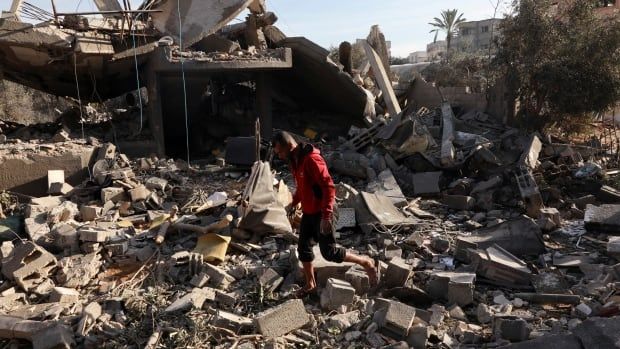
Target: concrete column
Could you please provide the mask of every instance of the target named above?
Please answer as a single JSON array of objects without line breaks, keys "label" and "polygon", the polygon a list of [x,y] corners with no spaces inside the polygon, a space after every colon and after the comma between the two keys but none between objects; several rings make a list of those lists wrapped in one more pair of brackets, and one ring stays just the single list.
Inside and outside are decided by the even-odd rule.
[{"label": "concrete column", "polygon": [[257,105],[256,108],[261,124],[261,138],[264,140],[270,140],[272,136],[273,132],[272,96],[271,91],[272,90],[271,81],[271,76],[267,73],[262,72],[257,74],[256,85],[256,101]]}]

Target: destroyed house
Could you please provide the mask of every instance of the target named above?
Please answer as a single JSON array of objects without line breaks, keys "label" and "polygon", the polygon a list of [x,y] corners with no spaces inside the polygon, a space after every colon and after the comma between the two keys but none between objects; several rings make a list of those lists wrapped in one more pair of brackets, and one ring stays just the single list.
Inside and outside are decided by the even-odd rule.
[{"label": "destroyed house", "polygon": [[[137,9],[122,7],[115,1],[94,1],[100,11],[76,13],[51,12],[19,0],[14,0],[9,12],[4,12],[0,21],[0,65],[3,78],[55,95],[72,97],[82,102],[97,102],[146,89],[148,93],[141,99],[152,136],[147,149],[158,154],[185,158],[188,150],[193,157],[206,155],[213,144],[232,136],[253,136],[255,120],[260,118],[263,137],[269,137],[273,125],[300,131],[322,121],[330,120],[335,132],[343,132],[351,125],[362,124],[367,102],[367,95],[353,80],[328,58],[328,51],[304,37],[289,38],[276,27],[277,15],[267,11],[263,1],[234,0],[225,2],[205,1],[183,1],[178,9],[175,1],[146,1]],[[227,25],[232,19],[245,14],[245,22]]]}]

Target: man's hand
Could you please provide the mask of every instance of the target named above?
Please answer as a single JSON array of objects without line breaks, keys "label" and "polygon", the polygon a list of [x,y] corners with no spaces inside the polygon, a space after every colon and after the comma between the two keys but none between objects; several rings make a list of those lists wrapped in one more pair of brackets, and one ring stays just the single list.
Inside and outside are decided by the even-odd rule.
[{"label": "man's hand", "polygon": [[331,219],[323,219],[321,220],[320,229],[320,233],[323,235],[329,235],[333,234],[333,228],[334,230],[333,224]]}]

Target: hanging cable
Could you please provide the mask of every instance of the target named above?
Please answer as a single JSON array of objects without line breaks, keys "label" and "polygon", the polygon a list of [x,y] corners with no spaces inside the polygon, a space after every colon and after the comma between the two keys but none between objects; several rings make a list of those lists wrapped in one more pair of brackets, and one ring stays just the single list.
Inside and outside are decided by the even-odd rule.
[{"label": "hanging cable", "polygon": [[[79,102],[80,120],[82,136],[82,138],[85,142],[85,136],[84,123],[85,121],[83,116],[82,107],[82,103],[80,91],[79,82],[77,71],[77,56],[75,52],[74,52],[73,56],[74,66],[74,73],[76,85],[78,101]],[[88,171],[90,180],[93,178],[90,167],[86,166]]]},{"label": "hanging cable", "polygon": [[[186,133],[186,143],[187,159],[188,167],[190,164],[190,158],[189,135],[188,117],[187,98],[186,83],[184,67],[184,58],[181,54],[180,60],[181,64],[182,80],[183,84],[184,102],[185,123]],[[182,23],[180,7],[180,0],[177,0],[177,4],[179,27],[179,48],[182,52],[183,47],[182,30]]]},{"label": "hanging cable", "polygon": [[138,62],[136,49],[135,28],[137,21],[134,20],[132,24],[131,31],[133,44],[133,48],[135,67],[136,72],[137,90],[139,99],[140,121],[140,125],[139,129],[138,134],[141,134],[143,126],[143,103],[142,98],[140,81],[139,77]]},{"label": "hanging cable", "polygon": [[78,103],[79,101],[80,120],[82,136],[82,140],[83,138],[85,141],[84,121],[82,109],[82,104],[80,90],[78,77],[77,70],[77,57],[74,51],[74,73],[77,91]]}]

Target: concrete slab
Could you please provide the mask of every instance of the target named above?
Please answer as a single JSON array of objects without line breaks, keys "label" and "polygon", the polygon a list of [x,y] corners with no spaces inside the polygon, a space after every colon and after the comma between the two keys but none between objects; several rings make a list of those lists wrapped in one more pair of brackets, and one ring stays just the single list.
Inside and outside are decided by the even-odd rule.
[{"label": "concrete slab", "polygon": [[388,75],[380,57],[365,39],[362,43],[364,50],[372,68],[376,80],[380,88],[383,93],[383,97],[388,109],[390,116],[395,117],[402,112],[392,86],[391,81]]},{"label": "concrete slab", "polygon": [[590,231],[599,231],[611,234],[618,234],[620,231],[620,205],[607,204],[607,205],[596,206],[592,205],[587,205],[586,208],[584,221],[586,229]]}]

